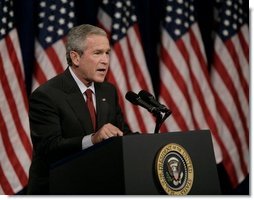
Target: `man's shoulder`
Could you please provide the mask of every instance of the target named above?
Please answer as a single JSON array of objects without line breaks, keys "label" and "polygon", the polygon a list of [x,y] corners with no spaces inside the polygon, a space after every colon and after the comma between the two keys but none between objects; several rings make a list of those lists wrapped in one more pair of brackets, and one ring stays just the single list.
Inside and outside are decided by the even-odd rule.
[{"label": "man's shoulder", "polygon": [[34,93],[41,91],[42,92],[46,92],[50,90],[54,90],[58,89],[62,87],[62,84],[64,80],[63,81],[64,77],[64,73],[61,73],[51,78],[44,83],[37,87],[33,92]]}]

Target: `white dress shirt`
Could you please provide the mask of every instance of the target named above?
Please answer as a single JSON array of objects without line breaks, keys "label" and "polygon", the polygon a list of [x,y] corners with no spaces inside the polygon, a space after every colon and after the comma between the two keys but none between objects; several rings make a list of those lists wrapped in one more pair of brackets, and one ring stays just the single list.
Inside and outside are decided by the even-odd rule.
[{"label": "white dress shirt", "polygon": [[[86,85],[82,83],[74,73],[71,68],[70,66],[69,69],[72,76],[77,84],[81,92],[82,93],[85,100],[86,102],[86,97],[85,92],[87,89],[91,89],[93,93],[93,96],[92,96],[95,109],[96,109],[95,92],[94,83],[92,82],[91,86],[87,87]],[[93,133],[89,134],[91,135],[87,135],[83,137],[82,142],[82,149],[85,149],[93,145],[92,140],[91,142],[91,137]]]}]

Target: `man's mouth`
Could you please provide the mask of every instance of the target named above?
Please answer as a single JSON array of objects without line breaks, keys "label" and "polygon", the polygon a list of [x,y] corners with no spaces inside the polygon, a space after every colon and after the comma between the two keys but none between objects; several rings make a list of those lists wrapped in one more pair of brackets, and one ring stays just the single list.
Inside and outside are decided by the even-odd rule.
[{"label": "man's mouth", "polygon": [[107,70],[103,68],[99,69],[96,70],[100,72],[105,72]]}]

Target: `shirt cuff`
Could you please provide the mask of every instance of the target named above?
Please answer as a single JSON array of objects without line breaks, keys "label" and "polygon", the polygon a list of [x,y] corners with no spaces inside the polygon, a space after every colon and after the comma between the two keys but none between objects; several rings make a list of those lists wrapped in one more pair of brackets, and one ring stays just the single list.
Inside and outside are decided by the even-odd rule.
[{"label": "shirt cuff", "polygon": [[91,138],[92,134],[86,136],[84,136],[82,140],[82,149],[85,149],[93,145]]}]

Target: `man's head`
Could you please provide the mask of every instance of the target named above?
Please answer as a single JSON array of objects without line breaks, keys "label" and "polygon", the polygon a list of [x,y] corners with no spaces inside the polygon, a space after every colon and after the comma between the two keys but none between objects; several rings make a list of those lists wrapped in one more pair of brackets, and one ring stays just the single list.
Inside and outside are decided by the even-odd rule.
[{"label": "man's head", "polygon": [[110,47],[106,32],[102,29],[98,27],[86,24],[72,28],[67,36],[66,49],[66,56],[68,64],[72,67],[73,70],[76,75],[84,84],[88,85],[92,82],[103,82],[107,73],[109,65],[109,57]]}]

